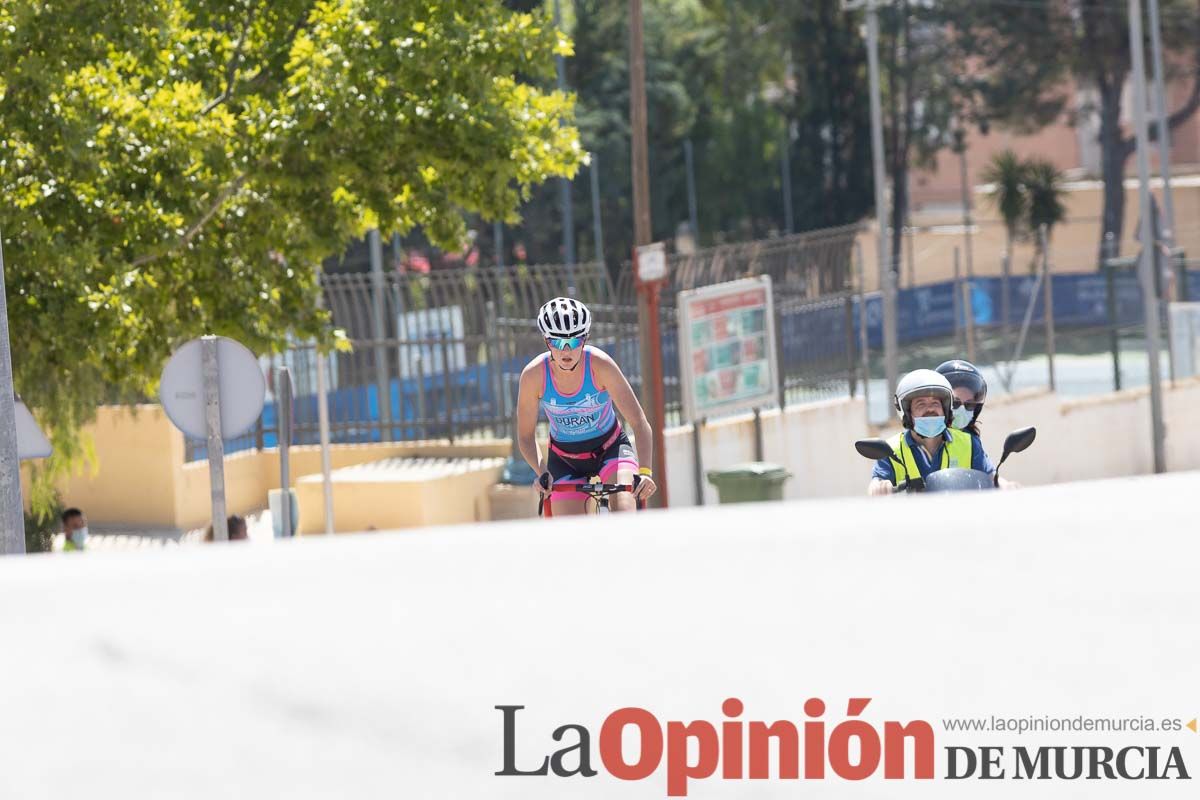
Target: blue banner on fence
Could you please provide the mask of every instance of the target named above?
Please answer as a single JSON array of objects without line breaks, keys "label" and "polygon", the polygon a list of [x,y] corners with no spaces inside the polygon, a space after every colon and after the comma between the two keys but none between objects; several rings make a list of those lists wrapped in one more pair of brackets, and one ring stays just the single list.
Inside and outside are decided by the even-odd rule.
[{"label": "blue banner on fence", "polygon": [[[517,356],[492,365],[482,364],[435,375],[391,381],[389,395],[391,434],[386,439],[415,439],[424,436],[440,437],[496,419],[500,409],[514,409],[516,384],[528,358]],[[860,307],[859,298],[852,298],[848,314],[845,301],[820,301],[786,308],[780,312],[781,368],[786,373],[808,365],[833,364],[858,356]],[[1112,308],[1110,304],[1108,276],[1098,273],[1056,275],[1051,279],[1055,324],[1061,330],[1140,324],[1143,318],[1141,292],[1136,273],[1124,272],[1112,276]],[[901,345],[955,335],[955,314],[965,327],[965,303],[955,297],[955,284],[948,282],[900,290],[897,297],[898,340]],[[372,384],[338,388],[329,394],[334,443],[378,442],[385,439],[378,423],[380,407],[377,388]],[[986,277],[970,281],[971,307],[977,327],[1001,324],[1004,311],[1002,278]],[[1032,292],[1037,291],[1030,322],[1043,322],[1044,293],[1035,276],[1011,277],[1007,321],[1013,327],[1022,325]],[[296,435],[296,445],[316,444],[317,398],[311,395],[295,399],[295,421],[305,428]],[[602,345],[630,377],[641,375],[639,341],[631,337]],[[679,377],[677,331],[667,326],[660,341],[666,380],[673,383]],[[882,299],[876,292],[866,298],[868,340],[871,348],[882,347]],[[266,403],[262,419],[262,446],[277,446],[275,403]],[[1200,271],[1190,271],[1184,293],[1188,300],[1200,302]],[[252,434],[226,443],[227,454],[254,448],[257,438]],[[192,458],[205,458],[203,446],[192,449]],[[508,393],[508,406],[501,394]]]},{"label": "blue banner on fence", "polygon": [[[1136,275],[1130,272],[1112,276],[1112,308],[1110,312],[1108,277],[1097,273],[1057,275],[1051,278],[1055,326],[1062,329],[1104,327],[1114,323],[1120,326],[1136,325],[1143,321],[1141,289]],[[960,325],[965,325],[965,302],[956,302],[954,283],[948,282],[898,291],[897,300],[898,341],[902,344],[949,336],[955,333],[955,313],[960,314]],[[984,277],[970,281],[971,305],[976,326],[1001,325],[1004,321],[1003,280],[998,277]],[[1044,289],[1033,275],[1010,278],[1007,323],[1015,327],[1023,323],[1032,292],[1037,291],[1030,320],[1037,324],[1044,320]],[[866,303],[868,336],[870,347],[882,347],[882,298],[878,293],[868,296]],[[1200,272],[1192,271],[1188,276],[1186,293],[1189,300],[1200,301]],[[860,310],[856,299],[853,324],[858,327]]]}]

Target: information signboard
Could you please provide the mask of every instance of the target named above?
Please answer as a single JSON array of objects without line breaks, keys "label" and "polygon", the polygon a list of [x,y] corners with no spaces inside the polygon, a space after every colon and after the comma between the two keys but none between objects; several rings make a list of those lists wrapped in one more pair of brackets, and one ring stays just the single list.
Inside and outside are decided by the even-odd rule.
[{"label": "information signboard", "polygon": [[691,422],[775,404],[778,398],[779,380],[770,276],[762,276],[681,292],[678,297],[680,372],[684,417]]}]

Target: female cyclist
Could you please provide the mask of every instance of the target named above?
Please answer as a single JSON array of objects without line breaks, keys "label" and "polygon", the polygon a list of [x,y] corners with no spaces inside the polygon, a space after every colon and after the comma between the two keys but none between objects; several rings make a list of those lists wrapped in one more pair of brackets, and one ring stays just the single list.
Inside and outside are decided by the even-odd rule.
[{"label": "female cyclist", "polygon": [[[549,350],[532,360],[523,371],[520,381],[517,409],[518,445],[523,457],[539,476],[534,488],[545,497],[553,484],[584,484],[596,477],[607,483],[632,484],[635,473],[641,476],[634,493],[622,492],[611,496],[612,511],[634,511],[637,501],[649,498],[657,490],[650,467],[639,467],[639,462],[652,463],[652,432],[644,412],[619,366],[604,352],[586,344],[593,318],[586,306],[573,298],[559,297],[544,304],[537,314],[537,326]],[[580,492],[558,491],[554,492],[555,516],[584,514],[587,496]],[[545,458],[534,436],[540,410],[549,421],[550,441]],[[636,452],[618,420],[617,413],[630,423],[640,452]]]}]

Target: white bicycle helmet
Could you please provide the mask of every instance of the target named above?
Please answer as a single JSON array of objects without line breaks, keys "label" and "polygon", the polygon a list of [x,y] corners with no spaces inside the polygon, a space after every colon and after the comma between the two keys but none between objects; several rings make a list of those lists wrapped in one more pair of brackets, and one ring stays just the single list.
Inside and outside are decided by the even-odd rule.
[{"label": "white bicycle helmet", "polygon": [[587,335],[590,331],[592,315],[585,305],[573,298],[565,297],[556,297],[543,305],[537,314],[537,325],[544,338],[568,338]]},{"label": "white bicycle helmet", "polygon": [[894,400],[895,407],[902,419],[902,423],[905,428],[912,428],[914,423],[911,414],[911,402],[918,397],[935,397],[941,401],[948,426],[953,422],[953,390],[948,379],[937,371],[928,369],[919,369],[909,373],[899,382]]}]

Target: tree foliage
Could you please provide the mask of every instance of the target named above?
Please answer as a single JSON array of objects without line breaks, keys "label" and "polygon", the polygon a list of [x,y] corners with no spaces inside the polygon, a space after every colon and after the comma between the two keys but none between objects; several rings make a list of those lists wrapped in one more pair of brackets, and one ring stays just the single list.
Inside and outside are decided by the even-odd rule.
[{"label": "tree foliage", "polygon": [[[781,153],[786,141],[791,150],[795,227],[800,230],[855,222],[871,210],[870,145],[865,51],[858,29],[860,15],[844,13],[838,0],[782,4],[760,0],[665,0],[644,4],[652,222],[655,239],[670,239],[688,215],[685,140],[693,143],[699,227],[703,244],[768,236],[784,230]],[[625,4],[596,0],[564,1],[564,16],[576,50],[567,63],[567,83],[578,99],[577,119],[584,148],[597,155],[606,253],[611,263],[628,258],[632,240],[628,73],[628,22]],[[510,236],[525,241],[532,261],[562,260],[558,188],[541,187],[523,213],[523,225]],[[581,259],[594,254],[589,176],[583,172],[573,187],[574,214]]]},{"label": "tree foliage", "polygon": [[282,347],[290,336],[330,340],[316,302],[315,265],[369,227],[400,231],[419,225],[435,242],[449,246],[462,237],[464,211],[511,219],[534,185],[556,175],[573,175],[580,162],[571,98],[543,88],[556,52],[571,50],[543,13],[513,13],[494,0],[10,0],[0,5],[0,188],[7,200],[1,212],[17,389],[53,434],[56,469],[82,453],[75,434],[100,401],[151,395],[165,358],[181,341],[209,332],[233,336],[259,351]]},{"label": "tree foliage", "polygon": [[[1122,125],[1124,94],[1131,68],[1127,10],[1125,4],[1096,0],[1067,3],[1050,2],[997,3],[974,0],[947,0],[941,7],[945,20],[954,27],[958,58],[972,68],[971,94],[975,115],[1027,133],[1057,119],[1075,123],[1098,122],[1105,196],[1099,251],[1103,249],[1104,234],[1109,231],[1121,242],[1124,225],[1124,179],[1127,162],[1135,147],[1133,133]],[[1186,99],[1176,108],[1169,109],[1169,127],[1179,126],[1200,108],[1200,71],[1197,67],[1197,55],[1200,51],[1200,5],[1194,0],[1160,0],[1161,29],[1167,62],[1179,65],[1173,77],[1188,79],[1191,89]],[[1095,101],[1078,103],[1074,93],[1078,86],[1091,92]],[[1156,125],[1152,125],[1152,136],[1157,136]]]},{"label": "tree foliage", "polygon": [[1007,252],[1011,258],[1015,240],[1019,238],[1027,228],[1030,204],[1027,184],[1028,166],[1010,148],[995,155],[981,174],[981,179],[994,187],[990,199],[1005,225],[1007,238]]}]

